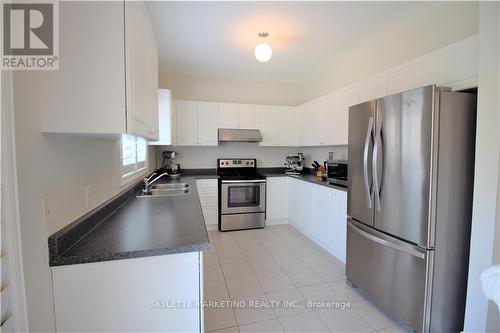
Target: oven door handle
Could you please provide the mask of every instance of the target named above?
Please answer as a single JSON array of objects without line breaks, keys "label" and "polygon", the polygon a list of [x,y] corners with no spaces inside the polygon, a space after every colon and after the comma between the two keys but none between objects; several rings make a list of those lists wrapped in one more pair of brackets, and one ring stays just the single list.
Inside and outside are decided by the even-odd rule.
[{"label": "oven door handle", "polygon": [[267,181],[264,179],[260,179],[256,180],[221,180],[221,183],[225,184],[226,183],[264,183]]}]

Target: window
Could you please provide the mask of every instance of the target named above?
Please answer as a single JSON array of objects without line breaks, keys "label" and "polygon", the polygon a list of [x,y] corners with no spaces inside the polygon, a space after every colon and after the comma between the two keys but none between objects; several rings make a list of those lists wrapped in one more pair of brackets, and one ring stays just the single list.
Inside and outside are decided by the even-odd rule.
[{"label": "window", "polygon": [[122,134],[121,141],[121,161],[122,179],[124,180],[129,179],[133,176],[146,171],[147,169],[147,145],[145,140],[141,138],[131,135],[126,134]]}]

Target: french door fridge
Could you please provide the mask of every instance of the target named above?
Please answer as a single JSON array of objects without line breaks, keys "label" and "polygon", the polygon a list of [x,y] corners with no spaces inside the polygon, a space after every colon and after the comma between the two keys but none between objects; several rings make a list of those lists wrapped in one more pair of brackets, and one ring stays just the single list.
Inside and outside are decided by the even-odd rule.
[{"label": "french door fridge", "polygon": [[348,218],[346,274],[350,282],[361,289],[379,305],[418,332],[449,332],[462,330],[465,301],[473,183],[476,101],[475,95],[455,92],[432,85],[352,106],[349,110],[349,133],[348,148],[349,168],[348,191]]}]

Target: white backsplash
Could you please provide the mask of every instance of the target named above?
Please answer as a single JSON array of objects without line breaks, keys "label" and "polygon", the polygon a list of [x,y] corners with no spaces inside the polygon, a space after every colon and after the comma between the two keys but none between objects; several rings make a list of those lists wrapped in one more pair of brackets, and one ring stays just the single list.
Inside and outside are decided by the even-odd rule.
[{"label": "white backsplash", "polygon": [[256,158],[258,167],[284,167],[285,156],[296,154],[300,152],[304,154],[306,162],[304,166],[309,167],[314,159],[321,163],[328,158],[328,152],[333,151],[337,159],[347,159],[347,146],[307,147],[262,147],[257,144],[249,143],[234,143],[224,143],[214,147],[163,146],[156,147],[156,166],[161,167],[161,152],[172,150],[178,152],[178,157],[176,161],[180,164],[182,169],[207,168],[215,168],[217,158]]}]

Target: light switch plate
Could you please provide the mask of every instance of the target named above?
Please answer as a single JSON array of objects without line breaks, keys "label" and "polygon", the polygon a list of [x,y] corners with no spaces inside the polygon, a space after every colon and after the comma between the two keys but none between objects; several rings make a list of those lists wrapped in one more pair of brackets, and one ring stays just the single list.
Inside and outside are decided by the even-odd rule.
[{"label": "light switch plate", "polygon": [[49,198],[45,197],[43,198],[42,199],[42,205],[44,221],[45,225],[49,225],[55,222],[55,217],[54,210],[52,206]]}]

